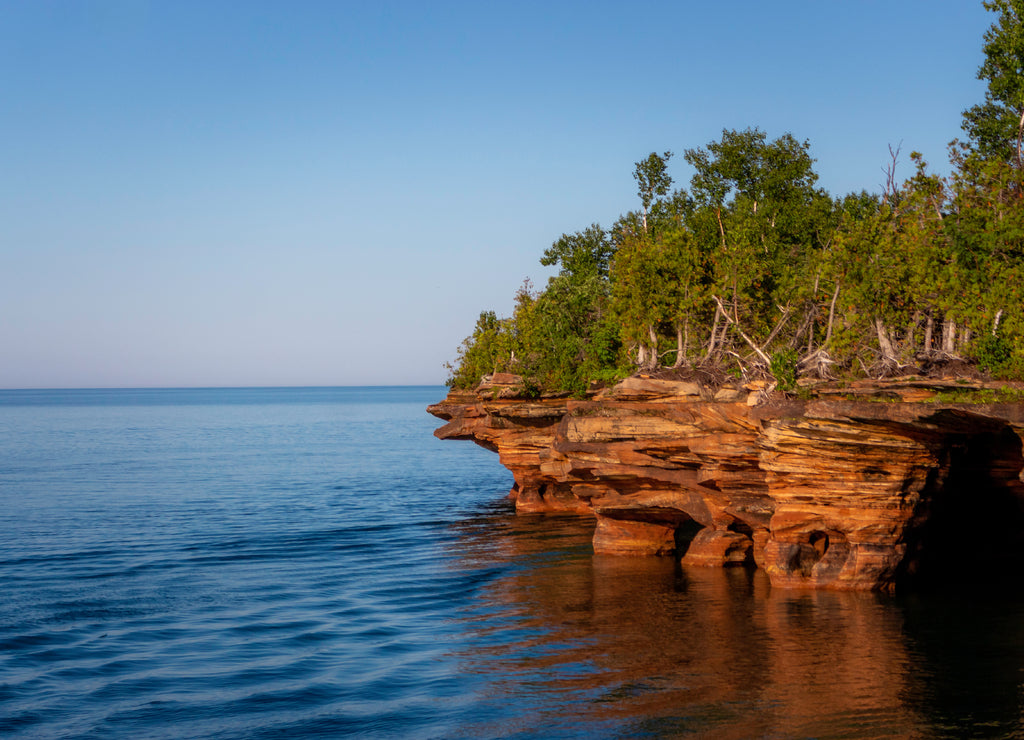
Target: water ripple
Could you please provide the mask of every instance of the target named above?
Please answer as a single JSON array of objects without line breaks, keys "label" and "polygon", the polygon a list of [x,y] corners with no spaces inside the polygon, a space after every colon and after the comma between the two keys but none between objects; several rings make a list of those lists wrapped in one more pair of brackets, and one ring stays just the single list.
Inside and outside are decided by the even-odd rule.
[{"label": "water ripple", "polygon": [[1024,608],[1017,600],[913,600],[844,594],[792,594],[772,590],[758,573],[681,568],[671,561],[596,557],[590,548],[593,521],[574,517],[516,517],[504,495],[511,483],[491,454],[469,445],[436,442],[422,408],[441,391],[296,390],[292,401],[284,391],[204,392],[146,393],[49,397],[32,393],[24,403],[0,403],[0,580],[0,735],[16,738],[290,738],[358,735],[365,737],[873,737],[1012,736],[1020,731]]}]

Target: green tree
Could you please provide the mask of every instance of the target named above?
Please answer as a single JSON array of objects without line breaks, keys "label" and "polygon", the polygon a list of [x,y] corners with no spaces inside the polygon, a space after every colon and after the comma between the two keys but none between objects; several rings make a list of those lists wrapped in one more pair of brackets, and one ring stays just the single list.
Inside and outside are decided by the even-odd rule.
[{"label": "green tree", "polygon": [[986,58],[977,73],[978,79],[986,81],[987,87],[984,101],[966,110],[963,115],[963,127],[982,158],[995,158],[1004,161],[1014,161],[1020,170],[1022,162],[1022,140],[1024,136],[1024,21],[1024,0],[986,0],[983,4],[986,9],[998,14],[998,18],[985,33],[983,50]]},{"label": "green tree", "polygon": [[637,183],[642,209],[639,214],[630,211],[612,227],[617,248],[613,271],[613,307],[624,338],[635,350],[636,364],[643,369],[653,370],[660,362],[657,325],[665,318],[666,287],[662,273],[659,240],[666,225],[671,222],[670,209],[665,208],[665,198],[673,182],[666,166],[673,153],[667,151],[660,155],[654,152],[634,165],[633,177]]},{"label": "green tree", "polygon": [[667,172],[668,161],[673,155],[669,150],[660,155],[653,151],[646,159],[636,163],[633,176],[638,186],[638,192],[642,205],[642,225],[645,233],[648,229],[648,217],[652,207],[659,199],[663,198],[668,194],[672,184],[672,179]]},{"label": "green tree", "polygon": [[1000,160],[984,160],[954,148],[954,172],[951,178],[949,210],[943,222],[953,267],[944,286],[951,311],[961,326],[956,350],[978,356],[979,352],[987,355],[986,368],[1007,375],[1019,375],[1024,366],[1024,271],[1024,203],[1018,193],[1016,172],[1011,164]]},{"label": "green tree", "polygon": [[496,372],[514,369],[516,343],[513,323],[508,319],[499,319],[494,311],[481,311],[472,334],[464,340],[458,350],[458,356],[455,362],[447,365],[449,372],[447,385],[453,388],[464,389],[476,386],[484,375]]},{"label": "green tree", "polygon": [[[676,336],[676,353],[674,368],[690,364],[690,351],[693,346],[703,344],[703,326],[709,317],[708,278],[706,255],[691,230],[681,223],[674,228],[669,228],[664,231],[658,243],[657,263],[660,282],[660,290],[664,300],[662,320],[671,324]],[[677,206],[681,219],[688,203],[681,209]]]},{"label": "green tree", "polygon": [[861,192],[836,201],[819,188],[808,143],[786,134],[772,140],[760,129],[724,130],[719,140],[683,153],[694,172],[688,191],[673,190],[668,168],[672,152],[653,152],[633,167],[641,209],[625,213],[608,232],[596,224],[556,240],[542,255],[541,264],[559,269],[540,292],[525,283],[517,294],[513,316],[503,319],[485,310],[460,348],[448,382],[458,387],[474,386],[482,375],[502,369],[521,373],[533,387],[581,393],[593,378],[610,380],[635,367],[652,370],[674,352],[675,364],[736,362],[745,373],[772,374],[781,388],[794,389],[799,372],[830,376],[832,366],[880,375],[951,357],[973,357],[985,368],[1004,377],[1024,377],[1024,79],[1024,0],[986,0],[983,5],[998,16],[985,36],[985,60],[977,75],[988,83],[984,102],[964,112],[963,125],[971,141],[951,146],[952,175],[946,179],[929,172],[923,157],[914,152],[915,174],[899,185],[895,180],[896,150],[882,196]]},{"label": "green tree", "polygon": [[610,262],[615,250],[615,245],[609,238],[608,234],[596,223],[584,230],[570,234],[564,234],[543,253],[539,263],[545,266],[559,266],[561,275],[572,281],[579,282],[596,276],[600,279],[607,279]]},{"label": "green tree", "polygon": [[612,267],[612,291],[613,309],[624,339],[634,349],[636,365],[642,369],[653,370],[659,362],[657,326],[664,316],[664,303],[658,261],[655,256],[655,243],[635,218],[623,217],[618,224],[619,231],[617,237],[619,244]]},{"label": "green tree", "polygon": [[563,235],[542,255],[541,263],[546,266],[559,266],[559,273],[551,278],[543,290],[535,294],[525,287],[518,296],[513,322],[519,342],[518,371],[532,384],[542,388],[582,393],[591,379],[617,377],[621,345],[618,329],[612,321],[609,309],[609,272],[611,260],[617,246],[599,225],[595,224],[582,231]]},{"label": "green tree", "polygon": [[687,222],[694,210],[694,201],[684,190],[669,192],[673,181],[666,171],[671,151],[660,155],[655,152],[635,164],[634,175],[642,208],[639,213],[629,212],[619,219],[612,231],[618,246],[612,269],[612,305],[624,339],[635,354],[635,362],[641,369],[652,370],[660,365],[662,355],[661,340],[665,328],[675,333],[675,367],[687,364],[692,338],[700,341],[702,320],[706,310],[706,259]]},{"label": "green tree", "polygon": [[825,192],[815,187],[817,178],[807,142],[800,142],[788,133],[772,141],[758,128],[741,131],[725,130],[721,139],[701,149],[686,149],[685,158],[695,170],[690,191],[696,205],[688,222],[713,268],[710,278],[710,294],[715,307],[708,345],[708,357],[724,353],[736,358],[741,356],[727,341],[727,328],[742,340],[744,354],[752,352],[751,362],[768,367],[772,345],[794,350],[801,338],[809,335],[819,318],[819,256],[832,228],[832,201]]}]

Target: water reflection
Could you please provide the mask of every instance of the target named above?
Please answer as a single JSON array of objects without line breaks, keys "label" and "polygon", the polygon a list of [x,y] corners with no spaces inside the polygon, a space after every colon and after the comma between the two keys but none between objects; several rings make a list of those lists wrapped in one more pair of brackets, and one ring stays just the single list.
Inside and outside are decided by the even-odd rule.
[{"label": "water reflection", "polygon": [[1024,733],[1024,603],[1018,583],[1008,582],[1000,588],[982,590],[966,584],[949,585],[944,592],[909,596],[901,599],[900,605],[905,616],[903,638],[913,656],[916,680],[903,700],[931,719],[933,726],[953,736],[990,737],[1022,737]]},{"label": "water reflection", "polygon": [[[595,556],[589,546],[593,523],[585,519],[506,517],[495,511],[488,526],[469,527],[459,542],[460,567],[498,566],[495,577],[481,587],[472,607],[460,615],[469,638],[457,657],[462,670],[483,680],[480,715],[498,718],[467,730],[467,735],[556,735],[677,736],[693,733],[715,737],[961,737],[980,729],[987,736],[1013,735],[1024,728],[1020,718],[1020,676],[1024,663],[1024,609],[1016,603],[1005,620],[970,609],[960,613],[930,599],[898,600],[882,595],[772,589],[762,573],[743,569],[683,568],[669,559]],[[966,630],[995,652],[977,668],[981,645],[956,641]],[[973,689],[964,687],[963,665],[977,666],[968,673]]]}]

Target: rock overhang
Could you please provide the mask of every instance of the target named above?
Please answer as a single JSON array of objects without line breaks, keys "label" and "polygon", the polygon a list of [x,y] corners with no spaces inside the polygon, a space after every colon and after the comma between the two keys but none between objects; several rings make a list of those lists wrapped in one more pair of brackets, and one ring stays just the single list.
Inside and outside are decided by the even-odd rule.
[{"label": "rock overhang", "polygon": [[[884,591],[951,556],[935,556],[936,551],[956,552],[956,546],[939,543],[934,529],[952,529],[950,507],[993,506],[1001,512],[1007,549],[1017,541],[1012,528],[1024,529],[1021,439],[1024,434],[1024,403],[944,403],[938,394],[964,386],[946,381],[909,380],[814,389],[812,399],[786,398],[761,385],[711,390],[689,382],[633,377],[581,399],[558,397],[526,398],[515,376],[502,376],[471,392],[456,392],[427,410],[448,422],[434,433],[442,439],[470,439],[498,453],[515,478],[512,496],[522,512],[568,511],[596,516],[595,552],[631,555],[677,555],[690,565],[757,564],[777,586]],[[985,479],[974,494],[950,489],[973,476]],[[686,540],[680,532],[700,528]]]}]

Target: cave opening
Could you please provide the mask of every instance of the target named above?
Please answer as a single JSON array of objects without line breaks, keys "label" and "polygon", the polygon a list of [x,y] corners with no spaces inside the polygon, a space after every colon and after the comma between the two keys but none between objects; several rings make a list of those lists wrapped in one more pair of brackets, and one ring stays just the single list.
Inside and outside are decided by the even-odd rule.
[{"label": "cave opening", "polygon": [[703,525],[696,521],[688,518],[677,526],[674,537],[675,541],[675,553],[677,558],[684,557],[697,534],[704,529]]},{"label": "cave opening", "polygon": [[801,574],[807,577],[814,576],[818,578],[836,577],[845,565],[850,553],[850,545],[845,535],[837,530],[815,530],[808,535],[805,541],[795,544],[792,548],[787,566],[791,572]]},{"label": "cave opening", "polygon": [[942,470],[933,470],[905,538],[907,551],[900,569],[899,579],[926,588],[983,584],[987,585],[1019,574],[1024,566],[1024,484],[1020,478],[1024,463],[1021,439],[1009,426],[953,435],[947,439],[940,460]]},{"label": "cave opening", "polygon": [[830,538],[827,532],[819,531],[814,531],[809,538],[809,544],[816,554],[816,560],[820,561],[828,550],[830,543]]}]

